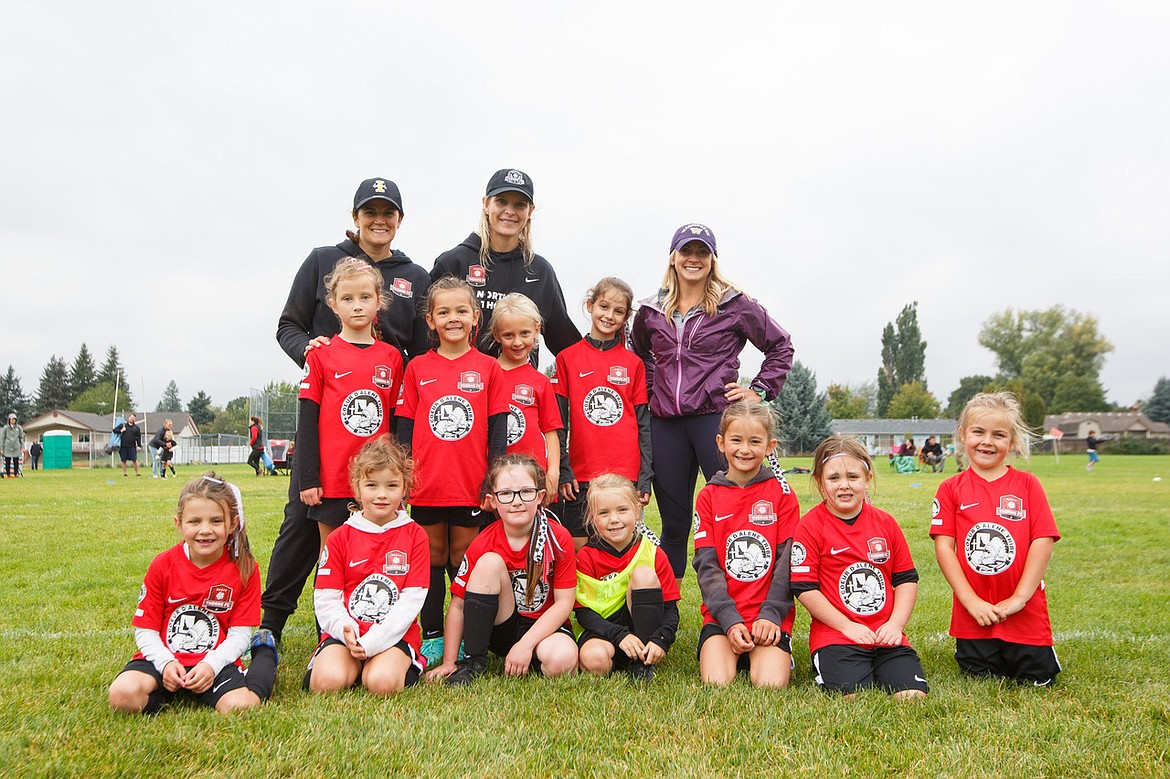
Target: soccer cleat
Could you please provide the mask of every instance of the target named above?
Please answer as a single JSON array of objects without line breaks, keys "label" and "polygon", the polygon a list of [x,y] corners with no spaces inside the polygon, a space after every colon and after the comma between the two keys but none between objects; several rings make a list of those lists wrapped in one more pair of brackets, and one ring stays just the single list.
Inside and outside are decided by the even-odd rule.
[{"label": "soccer cleat", "polygon": [[656,671],[653,665],[643,663],[639,661],[632,661],[628,669],[629,678],[631,683],[636,686],[645,686],[652,682],[655,676]]},{"label": "soccer cleat", "polygon": [[271,648],[277,657],[277,664],[279,653],[279,639],[273,632],[267,629],[261,628],[255,632],[252,638],[250,646],[251,651],[264,646]]},{"label": "soccer cleat", "polygon": [[468,656],[457,662],[455,671],[445,679],[447,686],[460,686],[469,684],[473,682],[487,670],[487,659],[483,656]]},{"label": "soccer cleat", "polygon": [[426,659],[428,667],[435,667],[441,665],[444,651],[444,640],[442,636],[436,636],[438,637],[426,638],[422,641],[421,648],[421,653]]}]

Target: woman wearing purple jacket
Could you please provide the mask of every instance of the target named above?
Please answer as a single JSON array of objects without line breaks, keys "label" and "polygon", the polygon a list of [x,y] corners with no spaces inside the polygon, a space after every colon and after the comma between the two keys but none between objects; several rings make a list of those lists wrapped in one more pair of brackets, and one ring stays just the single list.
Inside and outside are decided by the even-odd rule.
[{"label": "woman wearing purple jacket", "polygon": [[[726,467],[715,441],[722,411],[737,400],[771,400],[777,396],[792,365],[793,351],[789,334],[776,323],[762,306],[722,277],[718,269],[715,235],[704,225],[693,223],[681,226],[674,235],[662,290],[641,302],[631,330],[632,349],[644,360],[650,397],[654,490],[662,521],[662,545],[679,580],[686,569],[688,536],[699,467],[707,480]],[[746,388],[738,383],[739,355],[748,340],[765,355],[759,372]]]}]

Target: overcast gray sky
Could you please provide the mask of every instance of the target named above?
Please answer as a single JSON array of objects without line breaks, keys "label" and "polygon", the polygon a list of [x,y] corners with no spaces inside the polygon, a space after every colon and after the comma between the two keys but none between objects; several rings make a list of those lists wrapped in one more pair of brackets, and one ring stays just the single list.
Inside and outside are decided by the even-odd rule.
[{"label": "overcast gray sky", "polygon": [[202,388],[219,405],[273,379],[295,380],[300,373],[274,342],[275,325],[295,271],[312,247],[340,242],[359,180],[390,176],[402,189],[406,218],[394,244],[425,268],[473,229],[486,180],[499,167],[528,171],[536,186],[535,245],[554,264],[574,312],[586,288],[603,275],[620,274],[644,297],[660,283],[672,230],[690,220],[713,227],[726,274],[762,302],[793,337],[797,357],[816,372],[819,383],[873,381],[880,363],[880,332],[908,301],[918,300],[930,387],[943,402],[964,375],[995,372],[992,355],[977,344],[978,327],[994,311],[1062,305],[1093,314],[1114,346],[1102,373],[1109,400],[1127,404],[1149,395],[1158,376],[1170,374],[1170,107],[1169,6],[1160,2],[640,3],[114,2],[8,3],[0,43],[0,78],[6,110],[0,124],[0,252],[4,331],[0,370],[12,363],[31,394],[50,353],[72,360],[84,340],[100,361],[110,343],[118,345],[136,395],[151,409],[173,378],[185,400]]}]

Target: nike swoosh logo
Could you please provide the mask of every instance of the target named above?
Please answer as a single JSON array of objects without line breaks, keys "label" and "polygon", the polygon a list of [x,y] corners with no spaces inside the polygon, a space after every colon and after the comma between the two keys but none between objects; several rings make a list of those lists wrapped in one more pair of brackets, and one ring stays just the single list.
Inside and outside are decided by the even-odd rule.
[{"label": "nike swoosh logo", "polygon": [[917,675],[914,675],[914,679],[919,682],[926,683],[925,679]]},{"label": "nike swoosh logo", "polygon": [[211,690],[212,694],[216,692],[224,685],[231,681],[231,679],[227,679],[214,686]]},{"label": "nike swoosh logo", "polygon": [[471,516],[477,516],[481,514],[483,510],[476,509],[478,510],[472,510],[470,513]]},{"label": "nike swoosh logo", "polygon": [[186,600],[186,597],[175,598],[171,598],[168,596],[167,600],[169,604],[173,604],[182,602]]},{"label": "nike swoosh logo", "polygon": [[343,373],[339,373],[335,372],[334,376],[335,380],[350,375],[353,371],[348,371]]},{"label": "nike swoosh logo", "polygon": [[721,515],[723,516],[716,515],[713,520],[717,522],[722,521],[730,518],[734,516],[734,514],[729,514],[727,515]]},{"label": "nike swoosh logo", "polygon": [[424,386],[434,382],[438,380],[436,379],[431,379],[427,380],[423,380],[419,382],[420,386]]},{"label": "nike swoosh logo", "polygon": [[980,505],[977,501],[976,503],[966,504],[960,504],[959,510],[964,511],[968,509]]},{"label": "nike swoosh logo", "polygon": [[583,378],[588,376],[594,373],[596,371],[591,371],[587,372],[580,372],[579,374],[579,378]]},{"label": "nike swoosh logo", "polygon": [[830,552],[833,556],[841,553],[851,548],[848,546],[839,549],[831,547]]},{"label": "nike swoosh logo", "polygon": [[535,278],[529,278],[525,278],[526,283],[533,283],[539,281],[539,277]]},{"label": "nike swoosh logo", "polygon": [[364,559],[356,561],[349,561],[349,567],[354,567],[362,564],[368,562],[369,557]]}]

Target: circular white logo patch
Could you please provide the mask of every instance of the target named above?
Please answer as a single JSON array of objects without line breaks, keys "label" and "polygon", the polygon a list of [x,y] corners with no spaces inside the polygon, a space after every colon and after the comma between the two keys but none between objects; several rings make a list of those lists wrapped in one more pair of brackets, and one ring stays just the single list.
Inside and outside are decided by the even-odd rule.
[{"label": "circular white logo patch", "polygon": [[447,395],[436,400],[431,407],[428,418],[431,429],[434,435],[441,440],[448,441],[455,441],[464,438],[472,429],[474,422],[474,411],[470,403],[464,398],[458,395]]},{"label": "circular white logo patch", "polygon": [[511,447],[523,438],[526,428],[526,421],[522,410],[516,406],[510,404],[507,426],[507,446]]},{"label": "circular white logo patch", "polygon": [[876,613],[882,610],[886,601],[886,596],[884,579],[876,567],[866,562],[857,562],[844,570],[839,581],[839,592],[844,605],[856,614],[864,616]]},{"label": "circular white logo patch", "polygon": [[347,430],[357,436],[368,437],[376,433],[381,426],[383,418],[383,407],[380,395],[369,389],[359,389],[349,394],[341,405],[340,412],[341,421]]},{"label": "circular white logo patch", "polygon": [[803,564],[806,557],[806,551],[802,544],[798,542],[794,542],[791,548],[791,565],[796,566]]},{"label": "circular white logo patch", "polygon": [[754,530],[740,530],[730,535],[727,540],[725,554],[725,571],[736,580],[745,582],[758,580],[770,569],[772,561],[772,550],[764,536]]},{"label": "circular white logo patch", "polygon": [[177,652],[197,654],[211,651],[217,644],[220,630],[219,623],[211,612],[196,604],[186,604],[173,611],[167,626],[166,639],[168,648],[173,652]]},{"label": "circular white logo patch", "polygon": [[973,526],[965,538],[964,549],[969,566],[975,572],[982,575],[995,575],[1009,568],[1016,557],[1016,546],[1013,538],[1003,526],[989,522],[982,522]]},{"label": "circular white logo patch", "polygon": [[547,599],[548,589],[547,583],[541,580],[537,580],[532,596],[531,606],[526,604],[526,599],[528,584],[526,571],[511,571],[510,573],[516,608],[520,613],[532,614],[539,611]]},{"label": "circular white logo patch", "polygon": [[599,386],[588,392],[583,401],[583,413],[589,421],[599,426],[611,426],[617,423],[623,415],[624,405],[620,395],[609,387]]},{"label": "circular white logo patch", "polygon": [[392,580],[384,575],[375,573],[367,577],[352,591],[348,604],[348,610],[355,619],[371,623],[379,623],[384,619],[398,599],[399,595],[398,588]]}]

